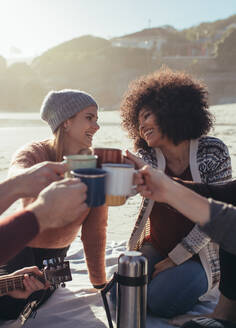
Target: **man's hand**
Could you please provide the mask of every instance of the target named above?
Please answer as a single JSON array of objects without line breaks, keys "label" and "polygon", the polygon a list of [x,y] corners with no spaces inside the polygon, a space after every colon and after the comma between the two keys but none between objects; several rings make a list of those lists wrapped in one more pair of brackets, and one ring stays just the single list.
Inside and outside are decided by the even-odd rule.
[{"label": "man's hand", "polygon": [[144,197],[160,202],[166,202],[168,198],[168,192],[172,184],[176,183],[170,179],[167,175],[160,170],[158,169],[154,169],[149,166],[144,166],[135,176],[135,181],[134,181],[137,186],[137,191]]},{"label": "man's hand", "polygon": [[152,279],[161,272],[173,267],[177,266],[176,265],[168,256],[167,258],[161,261],[156,264],[155,265],[154,267],[155,269],[152,275]]},{"label": "man's hand", "polygon": [[40,290],[49,288],[49,283],[44,284],[34,277],[33,276],[29,276],[29,273],[33,273],[39,276],[43,277],[43,273],[35,266],[31,266],[33,267],[29,267],[18,270],[11,274],[6,277],[10,277],[9,278],[20,275],[24,275],[24,278],[23,282],[25,289],[26,290],[16,290],[8,293],[8,295],[14,298],[18,298],[25,299],[29,297],[33,292]]},{"label": "man's hand", "polygon": [[150,166],[146,166],[137,173],[135,177],[135,183],[137,186],[137,190],[142,196],[153,200],[159,202],[167,203],[192,221],[200,225],[205,225],[210,219],[210,205],[209,200],[171,179],[164,173],[160,170],[151,168]]},{"label": "man's hand", "polygon": [[11,179],[16,179],[16,186],[18,193],[19,197],[37,197],[40,191],[51,183],[62,179],[64,174],[68,168],[66,163],[45,162],[41,162],[27,169],[22,170],[20,174]]},{"label": "man's hand", "polygon": [[66,225],[70,223],[76,219],[81,216],[81,224],[86,217],[82,215],[88,208],[85,202],[87,186],[78,179],[66,179],[56,182],[54,182],[49,186],[42,191],[39,195],[35,202],[28,206],[27,209],[34,212],[38,220],[40,227],[40,231],[50,228],[54,228],[59,227]]},{"label": "man's hand", "polygon": [[[36,198],[40,191],[48,185],[53,181],[62,179],[62,176],[67,169],[67,164],[63,163],[46,162],[42,162],[31,167],[27,169],[20,169],[20,170],[16,168],[17,174],[10,177],[1,183],[0,184],[0,214],[4,212],[13,202],[20,198],[27,197]],[[12,166],[12,171],[14,174],[14,169]]]}]

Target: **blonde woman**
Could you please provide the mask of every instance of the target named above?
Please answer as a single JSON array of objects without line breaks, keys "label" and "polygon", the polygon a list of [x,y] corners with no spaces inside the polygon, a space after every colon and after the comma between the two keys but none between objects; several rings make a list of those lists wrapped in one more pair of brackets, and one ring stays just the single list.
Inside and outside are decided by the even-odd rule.
[{"label": "blonde woman", "polygon": [[[47,122],[54,135],[52,139],[44,140],[27,145],[18,151],[11,163],[10,174],[18,172],[43,161],[61,161],[64,155],[78,154],[90,151],[94,134],[98,131],[99,127],[97,122],[98,116],[98,105],[91,95],[85,92],[77,90],[62,90],[60,91],[53,91],[48,94],[43,102],[40,113],[42,119]],[[98,289],[103,287],[106,282],[105,265],[105,252],[107,217],[107,207],[104,205],[95,209],[91,208],[87,210],[76,220],[63,228],[58,228],[47,230],[38,235],[21,253],[7,264],[1,268],[2,274],[8,274],[23,267],[35,265],[41,268],[44,258],[60,257],[64,257],[70,244],[77,236],[81,227],[81,237],[84,248],[90,280],[94,287]],[[5,309],[0,314],[0,319],[13,319],[17,317],[27,302],[27,300],[16,300],[4,295],[0,300],[0,307]],[[23,207],[34,200],[26,197],[23,201]]]}]

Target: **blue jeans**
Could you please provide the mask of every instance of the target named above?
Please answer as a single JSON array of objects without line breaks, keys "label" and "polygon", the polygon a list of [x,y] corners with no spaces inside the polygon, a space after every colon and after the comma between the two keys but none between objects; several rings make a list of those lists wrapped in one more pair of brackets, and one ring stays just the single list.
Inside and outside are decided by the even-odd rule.
[{"label": "blue jeans", "polygon": [[150,278],[154,270],[154,265],[164,259],[150,243],[145,243],[140,250],[148,259],[148,273],[149,279],[147,297],[147,306],[151,313],[159,317],[170,318],[178,315],[183,314],[192,309],[194,305],[198,302],[198,298],[206,292],[208,288],[208,280],[204,269],[200,261],[197,261],[190,259],[180,265],[174,267],[166,270],[160,273],[153,279]]}]

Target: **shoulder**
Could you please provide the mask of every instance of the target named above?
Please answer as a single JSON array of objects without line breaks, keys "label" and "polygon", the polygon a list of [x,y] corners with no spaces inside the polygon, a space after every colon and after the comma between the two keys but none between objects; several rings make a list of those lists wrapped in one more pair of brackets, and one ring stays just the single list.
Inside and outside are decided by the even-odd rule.
[{"label": "shoulder", "polygon": [[29,167],[35,164],[40,162],[49,160],[50,142],[50,140],[42,140],[44,141],[35,142],[26,144],[15,152],[12,158],[10,166],[19,165],[23,167]]},{"label": "shoulder", "polygon": [[224,142],[220,139],[215,137],[208,136],[204,136],[199,139],[198,150],[198,155],[205,154],[216,154],[225,156],[229,156],[229,153],[228,148]]},{"label": "shoulder", "polygon": [[214,137],[207,136],[199,139],[198,149],[197,154],[197,161],[200,174],[203,182],[208,183],[216,183],[228,181],[232,178],[232,168],[230,155],[227,147],[222,140]]},{"label": "shoulder", "polygon": [[44,151],[42,150],[47,149],[50,143],[50,140],[46,139],[48,140],[44,140],[35,142],[31,142],[24,145],[20,148],[18,149],[16,153],[19,153],[23,151],[31,152],[38,151]]}]

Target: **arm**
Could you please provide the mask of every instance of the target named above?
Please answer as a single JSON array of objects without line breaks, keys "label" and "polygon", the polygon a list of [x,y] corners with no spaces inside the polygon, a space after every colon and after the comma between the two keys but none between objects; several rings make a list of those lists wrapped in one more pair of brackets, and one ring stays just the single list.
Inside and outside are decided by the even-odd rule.
[{"label": "arm", "polygon": [[213,200],[209,200],[210,206],[210,216],[208,220],[202,225],[201,224],[201,229],[223,248],[228,252],[236,255],[236,208],[234,206],[220,202],[215,201]]},{"label": "arm", "polygon": [[42,142],[43,143],[34,143],[25,146],[16,153],[13,158],[9,169],[8,176],[12,179],[16,179],[19,186],[20,198],[21,196],[23,203],[23,207],[33,202],[41,190],[49,184],[54,181],[61,179],[61,175],[66,171],[67,165],[59,163],[51,162],[47,162],[50,158],[48,148],[46,144]]},{"label": "arm", "polygon": [[108,209],[106,205],[94,208],[91,208],[89,213],[87,217],[82,226],[82,234],[81,238],[83,242],[86,258],[90,280],[94,287],[102,285],[106,283],[105,260],[106,234],[107,223],[108,213]]},{"label": "arm", "polygon": [[[77,179],[65,179],[51,184],[40,193],[36,201],[25,209],[5,218],[0,220],[0,249],[5,249],[8,244],[7,252],[0,252],[0,264],[4,263],[19,252],[39,233],[47,229],[64,226],[72,222],[77,218],[82,215],[87,208],[87,206],[84,202],[86,198],[86,191],[87,187]],[[10,239],[12,243],[8,243]]]},{"label": "arm", "polygon": [[[32,145],[28,145],[30,146],[25,146],[19,150],[19,151],[14,154],[8,171],[8,177],[12,177],[11,178],[24,173],[27,169],[38,163],[38,162],[33,154],[34,149]],[[27,197],[21,197],[21,201],[22,207],[25,207],[32,202],[37,198],[30,196]]]},{"label": "arm", "polygon": [[24,200],[28,200],[24,203],[25,207],[27,203],[29,203],[29,196],[32,202],[38,195],[40,191],[46,187],[51,183],[62,179],[62,176],[65,172],[68,166],[64,163],[57,163],[44,161],[40,163],[36,164],[29,168],[22,169],[18,175],[14,176],[9,179],[11,183],[15,186],[17,193],[17,198],[24,197]]},{"label": "arm", "polygon": [[[25,193],[27,193],[27,186],[25,186],[23,181],[24,179],[22,174],[25,170],[25,167],[35,165],[35,160],[33,156],[29,156],[28,152],[21,150],[16,156],[12,167],[10,167],[9,178],[0,184],[0,214],[4,212],[7,208],[19,198],[24,197]],[[25,155],[27,155],[28,160],[24,160]],[[32,185],[35,185],[34,181]]]},{"label": "arm", "polygon": [[[223,142],[218,139],[214,138],[207,138],[208,145],[203,147],[199,152],[201,160],[199,158],[200,164],[198,169],[203,170],[202,177],[203,175],[203,180],[209,184],[213,183],[218,185],[223,182],[230,181],[232,176],[232,171],[231,162],[227,146]],[[182,263],[188,259],[193,255],[199,253],[199,251],[209,243],[210,239],[206,234],[202,232],[202,231],[197,224],[184,239],[169,253],[169,257],[177,264]],[[205,150],[204,154],[200,154]]]},{"label": "arm", "polygon": [[34,165],[32,168],[26,168],[16,175],[11,177],[0,184],[0,214],[4,212],[8,207],[18,199],[22,197],[30,197],[28,196],[36,197],[40,191],[53,181],[59,180],[61,175],[65,172],[67,168],[66,164],[48,162],[45,162]]},{"label": "arm", "polygon": [[5,181],[0,184],[0,214],[1,214],[11,205],[19,198],[22,196],[18,187],[17,178],[11,178]]},{"label": "arm", "polygon": [[176,181],[181,184],[201,195],[205,197],[209,197],[214,199],[215,200],[221,201],[229,204],[236,205],[236,180],[224,183],[224,184],[211,185],[207,184],[197,183],[189,181],[182,181],[181,179],[175,178],[175,182]]},{"label": "arm", "polygon": [[[33,212],[28,211],[24,210],[15,213],[5,218],[1,219],[0,224],[0,249],[5,249],[5,251],[0,253],[0,264],[6,263],[9,259],[13,257],[25,247],[29,241],[30,241],[36,236],[39,231],[39,225],[36,217]],[[6,244],[8,246],[6,249]],[[11,243],[8,241],[11,240]]]},{"label": "arm", "polygon": [[[236,254],[236,241],[235,237],[236,233],[236,207],[224,203],[206,199],[193,191],[188,189],[184,186],[169,178],[162,172],[146,166],[143,170],[141,170],[137,179],[138,189],[143,196],[161,202],[167,203],[176,209],[191,220],[199,225],[201,230],[208,235],[216,242],[220,244],[223,248],[231,253]],[[211,186],[211,190],[223,190],[224,186],[229,190],[234,190],[235,186],[234,181],[221,186]],[[202,184],[195,184],[187,182],[183,182],[185,185],[193,187],[200,187]]]}]

